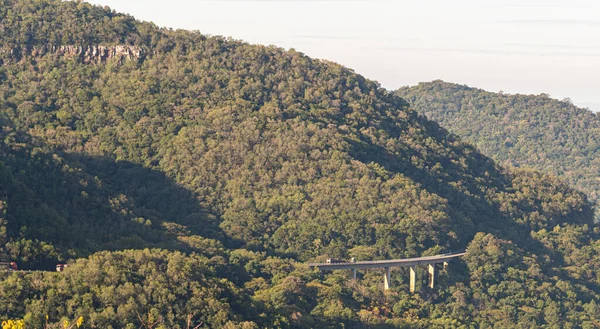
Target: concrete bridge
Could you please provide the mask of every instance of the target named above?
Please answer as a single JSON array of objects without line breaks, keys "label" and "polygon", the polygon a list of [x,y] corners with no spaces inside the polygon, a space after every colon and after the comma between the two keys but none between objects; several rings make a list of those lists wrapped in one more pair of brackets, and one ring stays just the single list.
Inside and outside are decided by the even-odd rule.
[{"label": "concrete bridge", "polygon": [[447,268],[448,263],[451,259],[463,256],[465,252],[451,253],[433,256],[429,256],[416,258],[372,261],[346,262],[341,262],[329,261],[326,263],[309,263],[309,267],[315,267],[321,271],[342,270],[353,270],[353,279],[356,280],[357,274],[357,270],[362,269],[382,268],[385,270],[384,275],[384,290],[389,290],[391,282],[390,277],[391,267],[410,267],[410,291],[414,293],[416,284],[416,275],[415,266],[420,265],[428,265],[429,283],[429,287],[434,288],[435,272],[435,264],[442,263],[444,268]]}]

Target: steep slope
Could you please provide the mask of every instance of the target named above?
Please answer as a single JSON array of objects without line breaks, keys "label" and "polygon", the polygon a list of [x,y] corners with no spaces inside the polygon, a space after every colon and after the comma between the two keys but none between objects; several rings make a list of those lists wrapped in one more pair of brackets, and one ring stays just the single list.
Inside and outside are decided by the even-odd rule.
[{"label": "steep slope", "polygon": [[[66,273],[15,274],[1,278],[0,294],[27,301],[15,307],[14,299],[0,298],[2,317],[24,318],[34,327],[43,324],[43,312],[51,312],[52,321],[86,315],[95,327],[140,327],[142,315],[167,327],[184,327],[191,311],[209,327],[329,327],[471,325],[502,322],[506,325],[551,323],[541,293],[557,303],[556,310],[573,316],[559,323],[593,324],[588,305],[598,295],[595,266],[588,273],[569,268],[595,258],[597,248],[579,253],[596,235],[587,198],[555,179],[530,171],[506,172],[488,158],[407,107],[407,102],[341,65],[309,58],[303,54],[184,31],[166,30],[105,9],[78,2],[1,0],[0,120],[3,126],[1,184],[7,252],[34,267],[57,258],[79,258]],[[405,295],[399,275],[394,278],[398,290],[386,296],[379,291],[380,273],[366,272],[360,284],[348,285],[340,272],[322,277],[295,262],[332,256],[374,259],[430,254],[469,246],[466,258],[436,291],[423,290],[423,297]],[[517,299],[498,293],[498,280],[524,291]],[[495,307],[511,305],[507,313],[492,313]]]},{"label": "steep slope", "polygon": [[[504,229],[503,221],[514,222],[517,218],[499,211],[500,196],[515,188],[511,178],[473,148],[448,136],[435,124],[406,109],[406,103],[373,83],[336,64],[314,60],[299,53],[206,37],[196,33],[160,30],[122,15],[108,14],[109,23],[102,26],[101,35],[91,38],[86,28],[94,29],[94,17],[104,11],[84,4],[51,6],[42,3],[16,2],[4,21],[16,23],[3,27],[10,39],[22,42],[5,53],[2,70],[3,114],[10,126],[37,139],[60,152],[124,160],[163,172],[195,194],[203,208],[219,217],[221,228],[231,237],[254,249],[272,249],[305,257],[329,253],[341,256],[354,245],[377,245],[381,257],[415,255],[438,244],[450,249],[464,246],[477,230]],[[60,50],[59,39],[43,37],[45,29],[61,33],[62,39],[75,44],[97,43],[109,46],[119,42],[152,55],[145,58],[110,58],[106,63],[90,64],[84,57],[50,52],[41,54],[32,50],[41,47]],[[80,22],[84,26],[71,29],[47,28],[62,21]],[[573,204],[574,210],[581,209],[582,202]]]},{"label": "steep slope", "polygon": [[174,184],[162,174],[125,161],[116,162],[106,158],[69,154],[45,153],[46,148],[31,138],[24,138],[13,132],[5,132],[0,146],[0,190],[4,212],[2,251],[19,260],[21,268],[53,269],[57,260],[86,256],[95,251],[150,247],[169,247],[183,250],[188,248],[184,242],[176,243],[178,237],[199,235],[223,240],[224,236],[209,215],[204,213],[191,193]]},{"label": "steep slope", "polygon": [[597,176],[600,169],[600,120],[594,112],[579,108],[567,101],[554,100],[545,95],[511,95],[488,92],[470,87],[438,81],[400,89],[397,94],[409,101],[414,109],[439,123],[503,165],[531,167],[560,177],[586,193],[592,201],[597,202],[600,196],[600,181]]}]

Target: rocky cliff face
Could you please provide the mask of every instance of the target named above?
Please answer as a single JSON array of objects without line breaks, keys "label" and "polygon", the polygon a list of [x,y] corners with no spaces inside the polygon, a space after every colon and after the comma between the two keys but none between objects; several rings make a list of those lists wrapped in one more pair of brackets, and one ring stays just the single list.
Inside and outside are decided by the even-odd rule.
[{"label": "rocky cliff face", "polygon": [[64,45],[62,46],[35,46],[31,48],[25,48],[1,49],[0,53],[10,54],[9,58],[18,59],[31,56],[36,57],[42,56],[49,53],[61,56],[77,58],[84,63],[100,63],[115,58],[122,60],[140,60],[144,58],[146,53],[142,48],[134,46],[119,45],[113,46],[86,46]]}]

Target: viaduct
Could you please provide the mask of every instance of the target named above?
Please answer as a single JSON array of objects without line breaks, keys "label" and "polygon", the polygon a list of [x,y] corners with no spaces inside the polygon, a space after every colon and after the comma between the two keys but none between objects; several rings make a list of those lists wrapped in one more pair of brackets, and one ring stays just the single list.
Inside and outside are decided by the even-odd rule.
[{"label": "viaduct", "polygon": [[416,279],[416,274],[415,267],[419,265],[428,265],[429,287],[434,288],[435,272],[435,264],[442,263],[445,270],[451,259],[463,256],[465,252],[459,253],[453,253],[431,256],[415,258],[387,260],[350,262],[335,262],[328,260],[328,263],[313,263],[307,264],[311,267],[315,267],[321,271],[344,270],[353,270],[353,279],[356,280],[357,276],[357,270],[361,269],[384,268],[384,290],[389,290],[391,282],[390,277],[391,267],[410,267],[410,291],[415,293]]}]

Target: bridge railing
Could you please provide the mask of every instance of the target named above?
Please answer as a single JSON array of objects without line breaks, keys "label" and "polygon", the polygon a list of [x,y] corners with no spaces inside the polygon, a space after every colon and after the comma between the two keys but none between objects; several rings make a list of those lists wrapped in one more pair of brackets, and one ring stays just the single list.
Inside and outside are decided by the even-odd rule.
[{"label": "bridge railing", "polygon": [[416,272],[414,267],[418,265],[428,265],[429,281],[429,286],[433,289],[435,276],[435,264],[443,263],[445,269],[450,260],[465,255],[464,251],[460,252],[450,253],[445,254],[415,258],[403,259],[384,260],[349,262],[339,262],[313,263],[307,264],[311,267],[315,267],[321,271],[342,270],[353,270],[353,278],[355,281],[357,277],[356,270],[363,269],[382,268],[385,270],[384,277],[384,290],[390,289],[390,269],[394,267],[410,267],[410,288],[411,292],[415,292],[416,278]]}]

